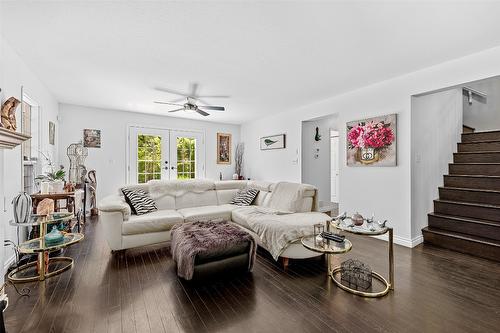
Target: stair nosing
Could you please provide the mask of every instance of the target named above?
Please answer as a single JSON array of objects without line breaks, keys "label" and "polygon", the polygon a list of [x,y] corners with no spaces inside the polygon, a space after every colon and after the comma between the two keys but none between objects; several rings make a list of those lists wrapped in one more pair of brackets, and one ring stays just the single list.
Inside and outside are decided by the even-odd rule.
[{"label": "stair nosing", "polygon": [[457,204],[469,206],[477,206],[485,208],[489,208],[500,209],[500,205],[495,205],[479,203],[470,202],[466,202],[449,200],[435,199],[434,202],[448,203],[453,204]]},{"label": "stair nosing", "polygon": [[[485,131],[476,132],[466,133],[460,133],[464,135],[476,134],[489,133],[493,133],[497,132],[500,133],[500,130],[489,130]],[[469,128],[473,128],[472,127],[465,125],[463,125]]]},{"label": "stair nosing", "polygon": [[440,218],[450,219],[457,220],[465,222],[486,225],[500,228],[500,223],[496,223],[492,221],[481,219],[477,219],[459,216],[443,214],[432,212],[433,213],[428,213],[428,216],[434,216]]},{"label": "stair nosing", "polygon": [[438,189],[449,189],[463,191],[485,192],[488,193],[496,193],[500,194],[500,190],[482,189],[460,187],[444,186],[439,186]]},{"label": "stair nosing", "polygon": [[483,154],[496,153],[500,153],[500,150],[495,150],[493,151],[482,151],[466,152],[456,152],[452,153],[455,155],[464,154]]},{"label": "stair nosing", "polygon": [[486,143],[492,143],[499,142],[500,144],[500,140],[476,140],[478,141],[463,142],[459,142],[459,144],[469,144]]},{"label": "stair nosing", "polygon": [[485,244],[497,247],[500,247],[500,241],[496,241],[492,239],[476,236],[461,233],[457,232],[440,229],[438,228],[427,227],[422,231],[425,231],[449,237],[456,238],[468,241]]},{"label": "stair nosing", "polygon": [[500,179],[500,176],[490,175],[476,175],[458,174],[447,174],[449,175],[444,175],[444,177],[465,177],[482,178],[496,178]]},{"label": "stair nosing", "polygon": [[500,165],[500,162],[495,163],[479,162],[457,162],[459,163],[454,162],[453,163],[449,163],[449,165]]}]

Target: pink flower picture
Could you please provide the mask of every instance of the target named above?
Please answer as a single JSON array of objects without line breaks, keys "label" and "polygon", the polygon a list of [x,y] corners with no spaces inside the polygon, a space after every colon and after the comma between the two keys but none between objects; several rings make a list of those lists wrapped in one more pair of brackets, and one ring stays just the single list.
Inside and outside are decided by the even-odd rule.
[{"label": "pink flower picture", "polygon": [[384,116],[371,118],[347,123],[347,132],[346,136],[347,148],[347,166],[396,166],[396,123],[397,119],[396,114],[392,114]]}]

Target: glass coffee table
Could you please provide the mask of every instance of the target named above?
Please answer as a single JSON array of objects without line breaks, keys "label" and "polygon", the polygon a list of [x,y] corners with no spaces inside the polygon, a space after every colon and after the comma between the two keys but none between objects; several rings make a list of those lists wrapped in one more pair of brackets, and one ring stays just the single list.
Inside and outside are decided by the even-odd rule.
[{"label": "glass coffee table", "polygon": [[344,242],[340,243],[329,240],[324,239],[319,236],[311,236],[303,237],[301,240],[302,245],[306,248],[312,251],[324,254],[327,256],[328,270],[327,272],[329,276],[332,276],[333,269],[333,254],[341,254],[349,252],[352,248],[352,243],[348,239],[344,239]]},{"label": "glass coffee table", "polygon": [[31,221],[26,223],[26,225],[35,226],[39,226],[40,230],[40,237],[19,244],[17,248],[20,253],[29,254],[38,254],[38,260],[21,266],[15,269],[8,274],[8,278],[11,282],[16,283],[36,281],[42,281],[49,277],[62,273],[72,267],[73,263],[73,259],[69,257],[56,257],[50,258],[49,253],[60,250],[83,240],[84,235],[80,233],[63,233],[63,237],[62,241],[52,244],[46,244],[45,239],[48,229],[60,224],[71,220],[72,215],[59,214],[52,216],[35,216]]}]

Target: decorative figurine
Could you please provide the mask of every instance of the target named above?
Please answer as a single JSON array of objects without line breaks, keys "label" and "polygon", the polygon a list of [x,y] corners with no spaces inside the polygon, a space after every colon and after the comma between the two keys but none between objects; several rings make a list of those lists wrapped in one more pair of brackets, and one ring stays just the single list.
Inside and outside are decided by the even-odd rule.
[{"label": "decorative figurine", "polygon": [[17,128],[15,111],[20,102],[17,98],[13,97],[10,97],[10,98],[6,100],[2,106],[1,111],[1,118],[0,127],[3,127],[8,130],[16,131]]}]

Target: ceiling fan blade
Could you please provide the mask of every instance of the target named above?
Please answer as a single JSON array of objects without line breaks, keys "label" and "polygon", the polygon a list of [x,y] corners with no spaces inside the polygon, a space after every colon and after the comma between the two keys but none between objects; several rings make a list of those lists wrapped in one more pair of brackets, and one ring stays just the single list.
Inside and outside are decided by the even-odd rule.
[{"label": "ceiling fan blade", "polygon": [[221,106],[201,106],[201,105],[198,107],[208,110],[221,111],[225,111],[225,108]]},{"label": "ceiling fan blade", "polygon": [[173,103],[168,102],[154,101],[154,103],[159,104],[170,105],[179,106],[183,107],[185,105]]},{"label": "ceiling fan blade", "polygon": [[229,98],[232,96],[226,95],[199,95],[195,97],[199,98],[197,97],[204,98]]},{"label": "ceiling fan blade", "polygon": [[158,91],[164,92],[172,94],[181,95],[179,96],[189,97],[190,95],[186,93],[184,93],[174,90],[166,88],[158,87],[153,88]]},{"label": "ceiling fan blade", "polygon": [[209,116],[209,113],[206,112],[202,110],[198,109],[196,109],[196,113],[197,112],[202,115],[205,116]]},{"label": "ceiling fan blade", "polygon": [[181,108],[177,109],[168,111],[169,113],[174,112],[183,111],[184,109],[185,108]]}]

